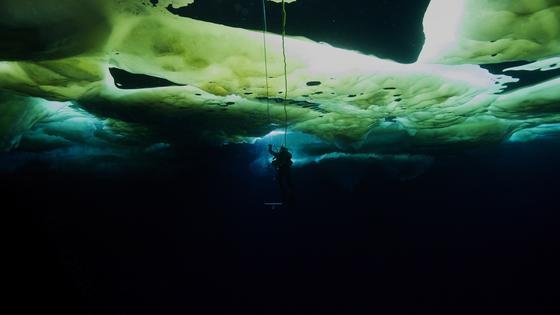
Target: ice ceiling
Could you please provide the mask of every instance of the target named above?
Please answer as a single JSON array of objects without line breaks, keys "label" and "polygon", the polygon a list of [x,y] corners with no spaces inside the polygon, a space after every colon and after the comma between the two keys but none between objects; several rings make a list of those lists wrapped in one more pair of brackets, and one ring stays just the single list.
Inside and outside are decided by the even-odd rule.
[{"label": "ice ceiling", "polygon": [[[436,147],[461,147],[506,141],[525,141],[557,133],[560,128],[560,77],[552,77],[543,82],[504,92],[506,84],[517,81],[510,73],[560,70],[560,0],[432,0],[424,18],[425,45],[416,64],[403,64],[297,37],[286,38],[288,91],[284,90],[281,37],[276,34],[267,34],[271,124],[268,119],[262,33],[173,15],[164,8],[169,4],[179,8],[195,1],[159,1],[158,5],[130,0],[43,0],[3,0],[0,5],[0,149],[42,151],[79,143],[101,148],[148,146],[158,143],[205,143],[248,142],[274,133],[284,122],[283,97],[287,91],[289,128],[294,144],[307,137],[331,147],[333,151],[357,153],[387,152],[408,153]],[[112,77],[110,69],[165,79],[173,85],[151,88],[125,89]],[[522,64],[494,75],[478,65],[525,60]]]}]

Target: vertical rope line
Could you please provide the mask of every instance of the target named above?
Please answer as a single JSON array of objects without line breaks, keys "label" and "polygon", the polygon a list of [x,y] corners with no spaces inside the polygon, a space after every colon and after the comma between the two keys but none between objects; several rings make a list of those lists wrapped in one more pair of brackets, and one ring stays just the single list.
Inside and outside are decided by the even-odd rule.
[{"label": "vertical rope line", "polygon": [[284,146],[287,147],[287,137],[288,121],[288,117],[286,105],[288,96],[288,90],[287,67],[287,62],[285,45],[286,25],[287,14],[286,11],[285,0],[282,0],[282,47],[284,67],[284,85],[285,89],[284,94],[284,105],[283,103],[285,116],[284,137]]},{"label": "vertical rope line", "polygon": [[270,127],[271,123],[270,107],[269,92],[269,81],[268,83],[269,78],[268,69],[267,50],[267,46],[266,33],[268,32],[267,21],[266,0],[262,0],[262,7],[264,27],[263,30],[263,39],[264,57],[265,75],[266,93],[267,115],[268,124]]}]

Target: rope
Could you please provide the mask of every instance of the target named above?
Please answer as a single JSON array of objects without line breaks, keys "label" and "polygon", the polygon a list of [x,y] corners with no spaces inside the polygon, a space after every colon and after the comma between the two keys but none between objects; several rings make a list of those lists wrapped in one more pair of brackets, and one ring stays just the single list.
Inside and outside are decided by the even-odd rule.
[{"label": "rope", "polygon": [[269,84],[268,80],[269,80],[268,68],[267,51],[267,47],[266,34],[268,30],[267,24],[267,21],[266,0],[262,0],[263,22],[264,22],[263,35],[264,58],[265,74],[266,93],[267,113],[268,124],[270,127],[271,123],[270,107],[269,92]]},{"label": "rope", "polygon": [[[269,81],[268,67],[267,50],[267,43],[266,36],[268,29],[266,3],[267,0],[262,0],[262,4],[263,22],[264,25],[263,30],[263,43],[264,57],[265,79],[265,83],[267,112],[267,116],[268,126],[272,126],[270,111],[270,104]],[[272,144],[272,139],[271,137],[268,144]],[[273,168],[271,164],[268,165],[271,169]],[[272,180],[275,181],[274,175]]]},{"label": "rope", "polygon": [[283,104],[285,116],[284,131],[284,147],[287,147],[287,137],[288,121],[288,117],[286,105],[288,96],[288,90],[287,67],[287,62],[285,45],[286,25],[287,14],[286,11],[285,0],[282,0],[282,50],[283,54],[284,72],[284,102]]}]

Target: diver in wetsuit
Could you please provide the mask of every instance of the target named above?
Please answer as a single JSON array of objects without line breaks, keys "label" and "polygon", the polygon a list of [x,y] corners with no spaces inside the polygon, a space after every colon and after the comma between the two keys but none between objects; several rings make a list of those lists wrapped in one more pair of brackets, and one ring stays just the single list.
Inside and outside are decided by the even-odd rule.
[{"label": "diver in wetsuit", "polygon": [[279,185],[282,195],[282,199],[284,203],[293,204],[294,201],[293,188],[290,169],[293,163],[291,159],[293,155],[288,151],[286,147],[282,146],[280,148],[277,152],[272,149],[272,145],[270,143],[268,146],[268,151],[273,157],[272,165],[276,172],[276,179]]}]

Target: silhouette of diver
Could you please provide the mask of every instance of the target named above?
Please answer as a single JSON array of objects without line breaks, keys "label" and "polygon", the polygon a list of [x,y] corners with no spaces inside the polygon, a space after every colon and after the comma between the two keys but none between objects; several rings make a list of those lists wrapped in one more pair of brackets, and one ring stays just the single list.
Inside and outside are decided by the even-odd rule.
[{"label": "silhouette of diver", "polygon": [[288,151],[286,147],[282,146],[280,148],[277,152],[273,150],[271,144],[268,144],[268,151],[273,157],[272,165],[276,172],[276,179],[279,185],[281,191],[283,203],[288,204],[293,204],[294,201],[293,188],[290,169],[293,163],[291,159],[293,155]]}]

